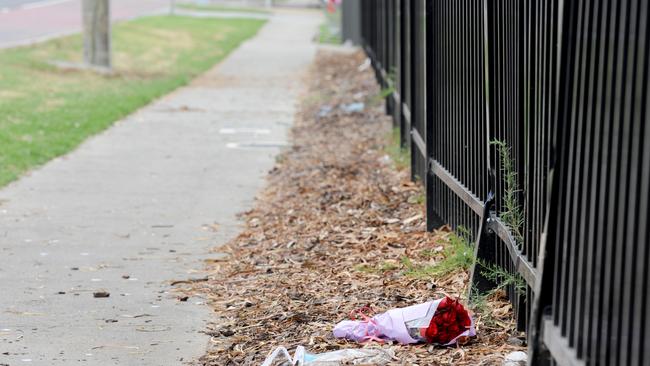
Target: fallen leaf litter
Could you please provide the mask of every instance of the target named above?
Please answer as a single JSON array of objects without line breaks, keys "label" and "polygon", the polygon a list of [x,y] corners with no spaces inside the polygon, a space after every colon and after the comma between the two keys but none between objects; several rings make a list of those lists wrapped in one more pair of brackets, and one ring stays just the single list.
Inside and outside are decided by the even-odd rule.
[{"label": "fallen leaf litter", "polygon": [[[421,186],[410,181],[408,171],[396,169],[385,153],[391,126],[379,97],[380,92],[370,69],[358,67],[364,64],[363,54],[348,55],[320,52],[309,76],[310,90],[303,101],[291,134],[292,146],[277,158],[276,166],[269,173],[267,188],[257,197],[255,208],[243,215],[247,225],[238,237],[217,250],[228,255],[228,260],[208,262],[210,273],[208,281],[176,281],[190,285],[182,290],[207,297],[215,315],[209,334],[212,341],[208,353],[199,360],[201,365],[259,365],[271,350],[281,345],[291,349],[303,344],[312,353],[358,347],[392,347],[396,355],[395,365],[499,365],[507,353],[524,348],[508,344],[507,340],[515,334],[510,305],[497,293],[487,301],[486,310],[473,314],[476,321],[478,337],[465,346],[444,348],[427,345],[390,346],[370,343],[362,345],[332,337],[332,328],[353,310],[368,305],[378,313],[393,308],[416,304],[448,295],[466,302],[468,273],[463,269],[442,276],[426,278],[407,276],[402,258],[433,263],[442,259],[450,234],[448,229],[426,233],[423,204],[413,196],[421,195]],[[347,113],[339,107],[356,99],[364,99],[365,107],[362,113]]]}]

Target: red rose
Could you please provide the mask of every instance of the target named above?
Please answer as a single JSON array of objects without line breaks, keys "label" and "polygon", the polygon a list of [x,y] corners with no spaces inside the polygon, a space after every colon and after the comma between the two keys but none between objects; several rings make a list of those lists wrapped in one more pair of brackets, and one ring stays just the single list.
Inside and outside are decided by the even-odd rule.
[{"label": "red rose", "polygon": [[471,320],[466,309],[456,300],[447,297],[440,302],[432,319],[428,327],[424,332],[424,336],[429,343],[446,344],[461,334],[471,326]]}]

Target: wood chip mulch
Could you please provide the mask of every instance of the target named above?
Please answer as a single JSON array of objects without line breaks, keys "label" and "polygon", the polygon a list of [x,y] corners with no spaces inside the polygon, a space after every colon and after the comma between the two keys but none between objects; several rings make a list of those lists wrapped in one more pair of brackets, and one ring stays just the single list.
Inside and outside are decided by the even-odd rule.
[{"label": "wood chip mulch", "polygon": [[[215,250],[228,254],[227,260],[211,263],[208,281],[193,283],[185,290],[205,296],[214,310],[214,322],[208,333],[211,337],[209,352],[198,362],[203,365],[260,365],[271,350],[282,344],[291,351],[302,344],[312,353],[355,347],[392,347],[396,355],[395,365],[500,365],[505,354],[522,349],[507,343],[513,332],[510,304],[500,299],[490,300],[487,315],[475,314],[478,337],[462,347],[445,348],[428,345],[400,345],[358,344],[332,337],[332,328],[353,310],[369,304],[377,313],[393,308],[417,304],[447,295],[464,299],[467,291],[468,273],[463,269],[439,278],[420,278],[405,274],[402,258],[432,263],[440,260],[441,247],[446,246],[449,230],[426,232],[420,185],[410,182],[408,170],[398,170],[386,153],[391,124],[378,97],[380,93],[370,68],[363,68],[364,56],[360,53],[352,55],[320,52],[310,74],[309,91],[304,98],[291,135],[292,146],[279,156],[276,165],[269,174],[267,187],[257,198],[255,208],[242,216],[246,223],[244,231],[228,244]],[[364,112],[346,112],[341,106],[364,101]],[[421,255],[426,249],[429,257]]]}]

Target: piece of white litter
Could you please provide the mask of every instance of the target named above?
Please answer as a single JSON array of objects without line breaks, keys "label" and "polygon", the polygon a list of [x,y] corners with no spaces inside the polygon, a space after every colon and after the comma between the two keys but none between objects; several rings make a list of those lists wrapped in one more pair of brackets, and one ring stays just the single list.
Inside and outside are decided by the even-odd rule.
[{"label": "piece of white litter", "polygon": [[100,282],[103,280],[98,278],[94,278],[90,280],[92,281],[90,282]]},{"label": "piece of white litter", "polygon": [[230,134],[228,135],[235,134],[262,134],[266,135],[271,133],[272,132],[268,129],[258,128],[223,128],[219,130],[220,135],[221,134]]},{"label": "piece of white litter", "polygon": [[237,143],[228,143],[227,142],[226,147],[229,148],[233,149],[238,147],[240,145]]},{"label": "piece of white litter", "polygon": [[525,366],[527,363],[527,354],[524,352],[520,351],[516,351],[508,354],[505,358],[502,364],[502,366]]}]

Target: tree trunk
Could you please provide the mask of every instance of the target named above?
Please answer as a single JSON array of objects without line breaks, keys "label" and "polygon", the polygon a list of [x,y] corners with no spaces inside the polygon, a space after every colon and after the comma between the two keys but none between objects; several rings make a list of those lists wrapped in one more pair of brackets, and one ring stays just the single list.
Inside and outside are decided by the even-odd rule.
[{"label": "tree trunk", "polygon": [[86,64],[95,67],[111,69],[111,41],[110,8],[110,0],[83,0],[82,6],[84,35],[84,60]]}]

